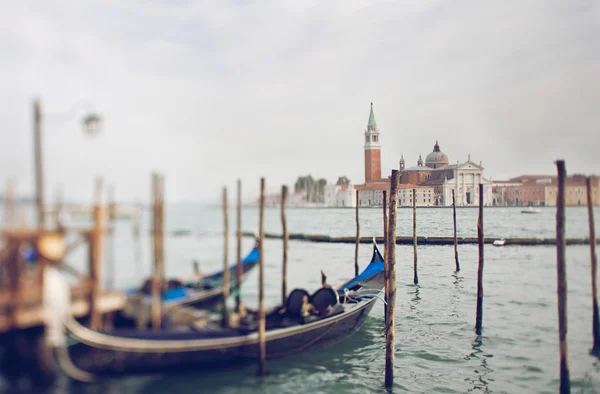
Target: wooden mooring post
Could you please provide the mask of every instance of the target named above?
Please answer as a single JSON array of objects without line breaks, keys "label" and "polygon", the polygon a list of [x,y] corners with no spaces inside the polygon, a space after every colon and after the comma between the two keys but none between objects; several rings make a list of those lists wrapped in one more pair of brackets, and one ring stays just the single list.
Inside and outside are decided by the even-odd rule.
[{"label": "wooden mooring post", "polygon": [[227,308],[227,301],[229,297],[229,292],[231,283],[229,265],[229,255],[228,257],[229,248],[228,203],[227,189],[225,186],[223,189],[222,201],[223,207],[224,233],[223,262],[224,266],[223,277],[223,304],[222,323],[223,327],[228,327],[229,323],[229,316]]},{"label": "wooden mooring post", "polygon": [[558,187],[556,204],[557,208],[556,219],[557,270],[558,319],[559,331],[560,380],[560,388],[559,392],[562,394],[570,393],[570,381],[568,359],[567,330],[567,291],[566,268],[566,251],[565,228],[565,184],[566,172],[564,160],[557,160],[556,163],[558,175]]},{"label": "wooden mooring post", "polygon": [[287,230],[287,226],[285,210],[286,205],[287,201],[288,189],[286,185],[282,185],[281,206],[281,217],[283,237],[283,251],[282,274],[282,306],[286,305],[287,293],[287,275],[288,253],[288,245],[289,235]]},{"label": "wooden mooring post", "polygon": [[454,245],[454,250],[455,262],[456,272],[460,271],[460,267],[457,248],[457,230],[456,209],[455,192],[453,188],[452,191],[452,196],[453,218],[453,223]]},{"label": "wooden mooring post", "polygon": [[108,227],[110,234],[110,238],[108,242],[107,275],[107,289],[114,289],[115,273],[115,248],[116,236],[115,232],[116,222],[116,204],[115,200],[114,187],[110,186],[107,191],[108,195]]},{"label": "wooden mooring post", "polygon": [[266,372],[266,344],[265,340],[266,320],[264,300],[264,257],[263,253],[264,235],[264,221],[265,199],[265,180],[263,176],[260,183],[260,195],[259,218],[259,237],[258,241],[259,261],[259,325],[258,329],[259,345],[259,375],[264,376]]},{"label": "wooden mooring post", "polygon": [[164,252],[163,248],[164,242],[163,238],[164,236],[163,220],[164,206],[164,189],[163,178],[158,174],[154,173],[152,179],[153,203],[153,262],[152,297],[151,309],[152,319],[152,326],[154,330],[160,330],[162,323],[162,312],[161,297],[163,285],[164,273]]},{"label": "wooden mooring post", "polygon": [[477,224],[478,244],[478,262],[477,285],[477,300],[476,323],[475,327],[477,335],[481,335],[482,326],[483,304],[483,279],[484,257],[484,241],[483,218],[484,195],[483,190],[483,184],[479,184],[479,215]]},{"label": "wooden mooring post", "polygon": [[597,296],[597,265],[596,244],[594,211],[592,195],[591,178],[587,176],[586,181],[587,204],[588,210],[588,215],[590,239],[591,276],[592,291],[593,321],[593,345],[592,352],[596,354],[600,354],[600,321]]},{"label": "wooden mooring post", "polygon": [[360,235],[359,212],[359,203],[360,205],[359,196],[359,192],[357,189],[356,194],[356,205],[355,209],[356,225],[356,236],[355,249],[354,270],[355,274],[354,272],[355,277],[358,276],[359,272],[358,258],[358,254],[360,239]]},{"label": "wooden mooring post", "polygon": [[[383,192],[383,228],[384,256],[384,283],[387,287],[388,275],[388,246],[389,246],[388,231],[387,203],[388,201],[387,192],[385,189]],[[384,292],[384,299],[385,303],[384,307],[384,320],[387,321],[387,308],[385,305],[387,305],[387,288]]]},{"label": "wooden mooring post", "polygon": [[386,349],[385,372],[385,386],[390,389],[393,385],[393,375],[395,352],[395,310],[396,288],[396,270],[395,266],[396,260],[395,248],[396,242],[396,221],[399,175],[398,170],[392,170],[391,179],[388,234],[389,246],[387,255],[388,265],[388,279],[385,285],[385,290],[387,297],[387,303],[386,307],[387,311],[385,329],[386,327]]},{"label": "wooden mooring post", "polygon": [[90,327],[93,329],[99,329],[101,325],[101,316],[98,309],[97,302],[100,295],[100,267],[102,246],[101,243],[102,235],[104,231],[102,199],[103,181],[99,177],[96,181],[95,192],[95,203],[93,211],[93,216],[94,228],[89,234],[89,272],[91,283],[91,287],[89,299],[89,305]]},{"label": "wooden mooring post", "polygon": [[236,213],[236,312],[240,313],[241,299],[241,280],[243,273],[242,261],[241,254],[241,243],[242,239],[241,218],[242,214],[241,207],[241,180],[239,179],[237,180]]},{"label": "wooden mooring post", "polygon": [[4,206],[3,225],[5,229],[13,228],[15,224],[16,219],[15,198],[15,193],[14,182],[10,181],[7,181],[4,196],[4,200],[3,204]]},{"label": "wooden mooring post", "polygon": [[414,265],[414,275],[413,280],[414,284],[418,284],[417,262],[417,245],[416,222],[416,189],[412,189],[413,195],[413,243]]},{"label": "wooden mooring post", "polygon": [[132,233],[134,244],[134,257],[136,268],[138,272],[142,272],[142,256],[141,233],[141,222],[142,210],[139,205],[135,208],[135,213],[132,220]]}]

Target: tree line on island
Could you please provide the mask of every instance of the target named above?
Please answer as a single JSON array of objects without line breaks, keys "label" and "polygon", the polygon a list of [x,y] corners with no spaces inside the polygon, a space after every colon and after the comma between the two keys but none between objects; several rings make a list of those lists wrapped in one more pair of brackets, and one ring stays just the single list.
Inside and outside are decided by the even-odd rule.
[{"label": "tree line on island", "polygon": [[[318,179],[313,178],[310,174],[306,176],[299,176],[295,183],[294,189],[295,193],[306,192],[306,201],[310,203],[325,203],[325,187],[328,183],[326,179],[322,178]],[[350,179],[345,176],[339,176],[336,185],[341,186],[350,184]]]}]

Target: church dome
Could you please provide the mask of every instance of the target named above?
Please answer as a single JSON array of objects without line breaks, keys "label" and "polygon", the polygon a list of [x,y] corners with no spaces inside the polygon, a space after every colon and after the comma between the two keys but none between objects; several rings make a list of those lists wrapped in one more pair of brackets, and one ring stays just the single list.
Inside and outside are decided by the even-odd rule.
[{"label": "church dome", "polygon": [[448,165],[448,156],[440,151],[439,143],[436,141],[433,152],[429,153],[426,158],[425,164],[426,166],[434,169]]}]

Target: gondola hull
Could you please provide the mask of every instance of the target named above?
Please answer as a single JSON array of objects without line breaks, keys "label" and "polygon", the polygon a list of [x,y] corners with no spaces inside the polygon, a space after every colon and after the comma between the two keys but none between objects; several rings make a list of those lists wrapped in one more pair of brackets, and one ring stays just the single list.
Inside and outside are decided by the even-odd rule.
[{"label": "gondola hull", "polygon": [[[222,367],[226,365],[256,361],[259,356],[258,340],[256,334],[242,336],[234,336],[236,330],[231,330],[231,337],[215,338],[212,347],[204,349],[194,349],[174,351],[133,351],[129,349],[119,349],[117,345],[112,348],[100,348],[96,346],[90,346],[82,342],[69,346],[69,354],[72,361],[80,370],[99,374],[163,372],[170,369]],[[377,299],[373,298],[363,303],[350,312],[304,325],[267,332],[266,342],[267,358],[273,359],[325,347],[349,337],[361,327]],[[227,339],[233,340],[233,344],[226,344]]]}]

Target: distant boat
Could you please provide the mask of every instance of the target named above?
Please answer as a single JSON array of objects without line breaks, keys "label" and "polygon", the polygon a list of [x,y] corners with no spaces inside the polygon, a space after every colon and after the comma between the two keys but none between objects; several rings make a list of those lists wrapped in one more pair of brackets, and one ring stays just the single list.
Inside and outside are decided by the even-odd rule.
[{"label": "distant boat", "polygon": [[495,246],[504,246],[506,242],[506,240],[504,239],[498,239],[493,242],[494,247]]},{"label": "distant boat", "polygon": [[529,206],[527,209],[521,210],[521,213],[527,213],[525,214],[536,213],[540,213],[540,210],[536,208],[532,207],[534,206]]}]

